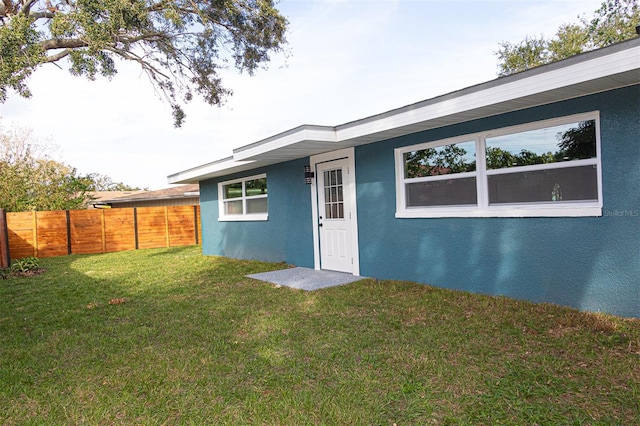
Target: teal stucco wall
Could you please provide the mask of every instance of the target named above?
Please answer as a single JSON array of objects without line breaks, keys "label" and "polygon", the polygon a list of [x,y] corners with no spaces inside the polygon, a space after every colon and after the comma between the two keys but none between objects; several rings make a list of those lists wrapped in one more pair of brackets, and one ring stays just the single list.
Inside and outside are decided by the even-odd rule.
[{"label": "teal stucco wall", "polygon": [[[640,85],[632,87],[418,133],[359,147],[355,149],[360,269],[360,275],[382,279],[399,279],[468,291],[571,306],[584,310],[607,312],[623,316],[640,317]],[[457,218],[395,219],[395,185],[394,148],[595,110],[600,111],[601,151],[603,186],[603,213],[602,217],[512,218]],[[298,266],[313,267],[313,247],[310,188],[303,181],[303,166],[310,161],[306,158],[224,177],[220,181],[263,173],[267,173],[269,221],[260,222],[218,222],[217,179],[201,182],[201,199],[204,254],[284,262]]]},{"label": "teal stucco wall", "polygon": [[[539,302],[545,301],[592,311],[602,311],[624,316],[640,317],[640,85],[619,90],[419,133],[356,148],[356,171],[361,275],[382,278],[409,280],[438,286],[494,295],[502,295]],[[395,219],[395,189],[394,148],[513,125],[595,110],[600,110],[603,187],[603,216],[578,218],[465,218]]]},{"label": "teal stucco wall", "polygon": [[[304,183],[303,166],[309,164],[308,159],[302,159],[224,177],[220,179],[211,179],[200,183],[201,216],[203,233],[203,253],[209,255],[220,255],[235,258],[280,262],[284,261],[293,265],[313,268],[313,247],[310,187]],[[268,221],[222,222],[218,221],[218,182],[254,175],[262,173],[267,173],[268,203]]]}]

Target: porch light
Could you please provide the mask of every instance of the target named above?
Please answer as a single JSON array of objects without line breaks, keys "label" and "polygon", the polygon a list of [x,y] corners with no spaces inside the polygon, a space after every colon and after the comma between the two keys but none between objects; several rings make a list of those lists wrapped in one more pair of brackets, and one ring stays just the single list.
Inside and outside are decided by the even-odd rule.
[{"label": "porch light", "polygon": [[304,167],[304,171],[305,183],[307,184],[311,184],[314,177],[314,172],[311,171],[311,167],[309,165],[305,165]]}]

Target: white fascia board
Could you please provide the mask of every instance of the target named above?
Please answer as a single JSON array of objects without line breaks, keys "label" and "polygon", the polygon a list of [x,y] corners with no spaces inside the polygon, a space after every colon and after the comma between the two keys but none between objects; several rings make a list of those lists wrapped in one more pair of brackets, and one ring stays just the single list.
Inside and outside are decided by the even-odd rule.
[{"label": "white fascia board", "polygon": [[254,161],[235,161],[232,156],[224,159],[196,167],[170,175],[167,178],[169,184],[188,183],[197,183],[208,178],[231,173],[236,169],[240,171],[246,167],[254,163]]},{"label": "white fascia board", "polygon": [[393,114],[360,123],[358,121],[342,126],[338,126],[336,131],[337,141],[341,142],[369,135],[440,118],[502,103],[609,76],[638,69],[640,77],[640,45],[636,47],[556,69],[538,73],[534,75],[459,96],[444,99],[440,102],[430,103]]},{"label": "white fascia board", "polygon": [[327,143],[328,145],[336,143],[336,133],[334,127],[320,126],[302,126],[292,130],[257,143],[236,149],[233,156],[234,160],[239,161],[255,159],[261,155],[269,152],[275,150],[295,145],[302,142],[316,142]]},{"label": "white fascia board", "polygon": [[[638,78],[629,84],[640,83],[640,44],[635,39],[615,47],[609,47],[612,53],[601,54],[596,51],[520,73],[495,80],[395,110],[334,127],[303,125],[272,137],[235,149],[231,157],[168,176],[168,183],[194,183],[212,177],[220,176],[250,169],[254,166],[276,163],[279,154],[275,152],[284,148],[294,148],[304,142],[318,142],[326,145],[327,151],[358,145],[357,140],[373,142],[397,135],[399,129],[414,125],[427,124],[448,117],[454,120],[457,115],[462,122],[470,113],[473,119],[513,110],[509,103],[522,99],[519,109],[555,102],[613,88],[615,84],[607,82],[602,89],[596,85],[549,97],[544,95],[558,89],[584,84],[620,74],[638,71]],[[300,156],[305,156],[306,148],[302,148]]]}]

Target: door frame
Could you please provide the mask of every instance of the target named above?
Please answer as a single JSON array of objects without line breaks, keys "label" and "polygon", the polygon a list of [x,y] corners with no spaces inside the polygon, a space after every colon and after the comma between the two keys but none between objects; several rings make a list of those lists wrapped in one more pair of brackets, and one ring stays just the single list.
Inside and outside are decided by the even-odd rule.
[{"label": "door frame", "polygon": [[[310,165],[317,177],[317,164],[343,159],[347,160],[349,170],[348,177],[343,187],[345,191],[349,191],[349,208],[351,212],[351,247],[353,260],[351,273],[356,276],[360,275],[359,257],[356,188],[355,161],[355,149],[353,147],[311,156],[310,157]],[[320,247],[320,239],[318,227],[319,220],[318,207],[317,179],[313,179],[311,186],[313,243],[314,245],[314,269],[321,270]]]}]

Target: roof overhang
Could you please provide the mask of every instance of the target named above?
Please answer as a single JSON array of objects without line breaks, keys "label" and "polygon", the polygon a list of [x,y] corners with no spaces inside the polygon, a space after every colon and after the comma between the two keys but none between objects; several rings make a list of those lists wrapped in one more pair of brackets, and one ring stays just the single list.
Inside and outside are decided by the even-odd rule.
[{"label": "roof overhang", "polygon": [[260,141],[235,149],[232,157],[186,170],[169,176],[169,183],[192,183],[211,178],[331,151],[380,141],[404,135],[575,98],[633,85],[640,84],[640,37],[510,76],[503,77],[458,91],[335,127],[304,125]]}]

